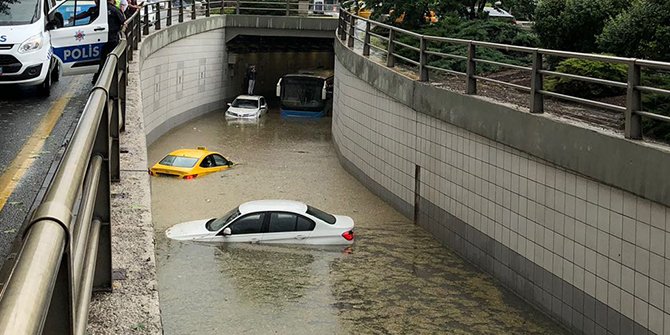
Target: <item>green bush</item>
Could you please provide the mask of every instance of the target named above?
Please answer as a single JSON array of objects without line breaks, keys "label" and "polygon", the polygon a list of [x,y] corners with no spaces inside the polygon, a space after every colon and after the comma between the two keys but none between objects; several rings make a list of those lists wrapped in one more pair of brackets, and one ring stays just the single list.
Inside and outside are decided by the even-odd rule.
[{"label": "green bush", "polygon": [[645,1],[635,1],[628,9],[606,23],[602,33],[597,39],[598,46],[604,51],[622,56],[670,61],[670,0],[647,0]]},{"label": "green bush", "polygon": [[538,3],[535,14],[535,20],[534,28],[543,47],[551,49],[585,52],[597,52],[596,37],[602,32],[606,21],[610,18],[615,16],[628,7],[630,0],[543,0]]},{"label": "green bush", "polygon": [[[560,62],[555,70],[558,72],[622,82],[627,82],[627,66],[623,64],[616,64],[580,59],[570,58]],[[615,96],[625,94],[625,89],[561,77],[551,77],[544,81],[547,90],[579,97],[587,98],[591,98]]]}]

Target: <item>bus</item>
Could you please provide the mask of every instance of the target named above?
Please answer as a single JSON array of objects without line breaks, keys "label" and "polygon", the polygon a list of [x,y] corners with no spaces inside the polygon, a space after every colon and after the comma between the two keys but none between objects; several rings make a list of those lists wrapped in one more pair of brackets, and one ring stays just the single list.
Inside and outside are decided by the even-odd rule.
[{"label": "bus", "polygon": [[283,117],[295,117],[316,118],[328,115],[332,108],[333,70],[314,70],[312,71],[301,71],[298,73],[284,75],[278,82],[276,86],[276,94],[280,99],[280,115]]}]

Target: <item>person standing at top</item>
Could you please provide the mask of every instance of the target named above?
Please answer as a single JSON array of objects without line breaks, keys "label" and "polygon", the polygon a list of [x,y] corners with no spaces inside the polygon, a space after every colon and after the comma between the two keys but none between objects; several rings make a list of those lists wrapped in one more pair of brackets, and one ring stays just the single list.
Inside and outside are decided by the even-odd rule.
[{"label": "person standing at top", "polygon": [[95,84],[106,61],[107,57],[114,49],[118,44],[120,40],[120,33],[125,24],[125,17],[121,10],[115,6],[115,0],[107,0],[108,34],[108,40],[103,47],[100,55],[100,59],[98,71],[94,74],[92,83]]},{"label": "person standing at top", "polygon": [[257,76],[255,65],[250,65],[247,76],[248,78],[248,95],[253,95],[254,88],[256,79],[256,74]]}]

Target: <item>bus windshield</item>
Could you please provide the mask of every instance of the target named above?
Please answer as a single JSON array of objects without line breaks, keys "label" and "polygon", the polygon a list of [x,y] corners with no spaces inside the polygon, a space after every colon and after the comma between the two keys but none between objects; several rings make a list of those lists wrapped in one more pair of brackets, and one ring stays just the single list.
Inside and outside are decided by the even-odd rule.
[{"label": "bus windshield", "polygon": [[282,78],[282,89],[281,102],[284,107],[295,109],[312,110],[318,110],[322,109],[325,103],[321,96],[324,80],[319,78],[297,77]]},{"label": "bus windshield", "polygon": [[0,25],[21,25],[35,23],[40,17],[40,0],[0,0]]}]

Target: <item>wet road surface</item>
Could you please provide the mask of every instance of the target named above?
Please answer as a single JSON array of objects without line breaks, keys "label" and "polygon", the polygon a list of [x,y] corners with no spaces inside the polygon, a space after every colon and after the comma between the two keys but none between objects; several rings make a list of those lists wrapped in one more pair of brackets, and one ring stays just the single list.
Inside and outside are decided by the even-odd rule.
[{"label": "wet road surface", "polygon": [[[339,165],[330,135],[330,118],[315,120],[284,120],[272,113],[258,124],[230,125],[219,112],[209,114],[186,124],[159,139],[149,149],[149,163],[153,164],[169,151],[203,145],[237,163],[232,169],[192,180],[152,177],[153,220],[156,232],[159,295],[165,334],[513,334],[562,334],[566,331],[495,283],[491,277],[476,270],[361,185]],[[164,234],[166,229],[179,222],[218,216],[246,200],[276,198],[300,200],[332,213],[351,216],[356,222],[356,241],[352,247],[325,247],[243,244],[206,244],[168,240]]]},{"label": "wet road surface", "polygon": [[30,211],[32,205],[42,188],[45,178],[54,164],[60,160],[65,143],[69,140],[91,89],[91,75],[62,77],[52,88],[51,97],[40,97],[36,87],[0,85],[0,265],[4,262],[12,242]]}]

